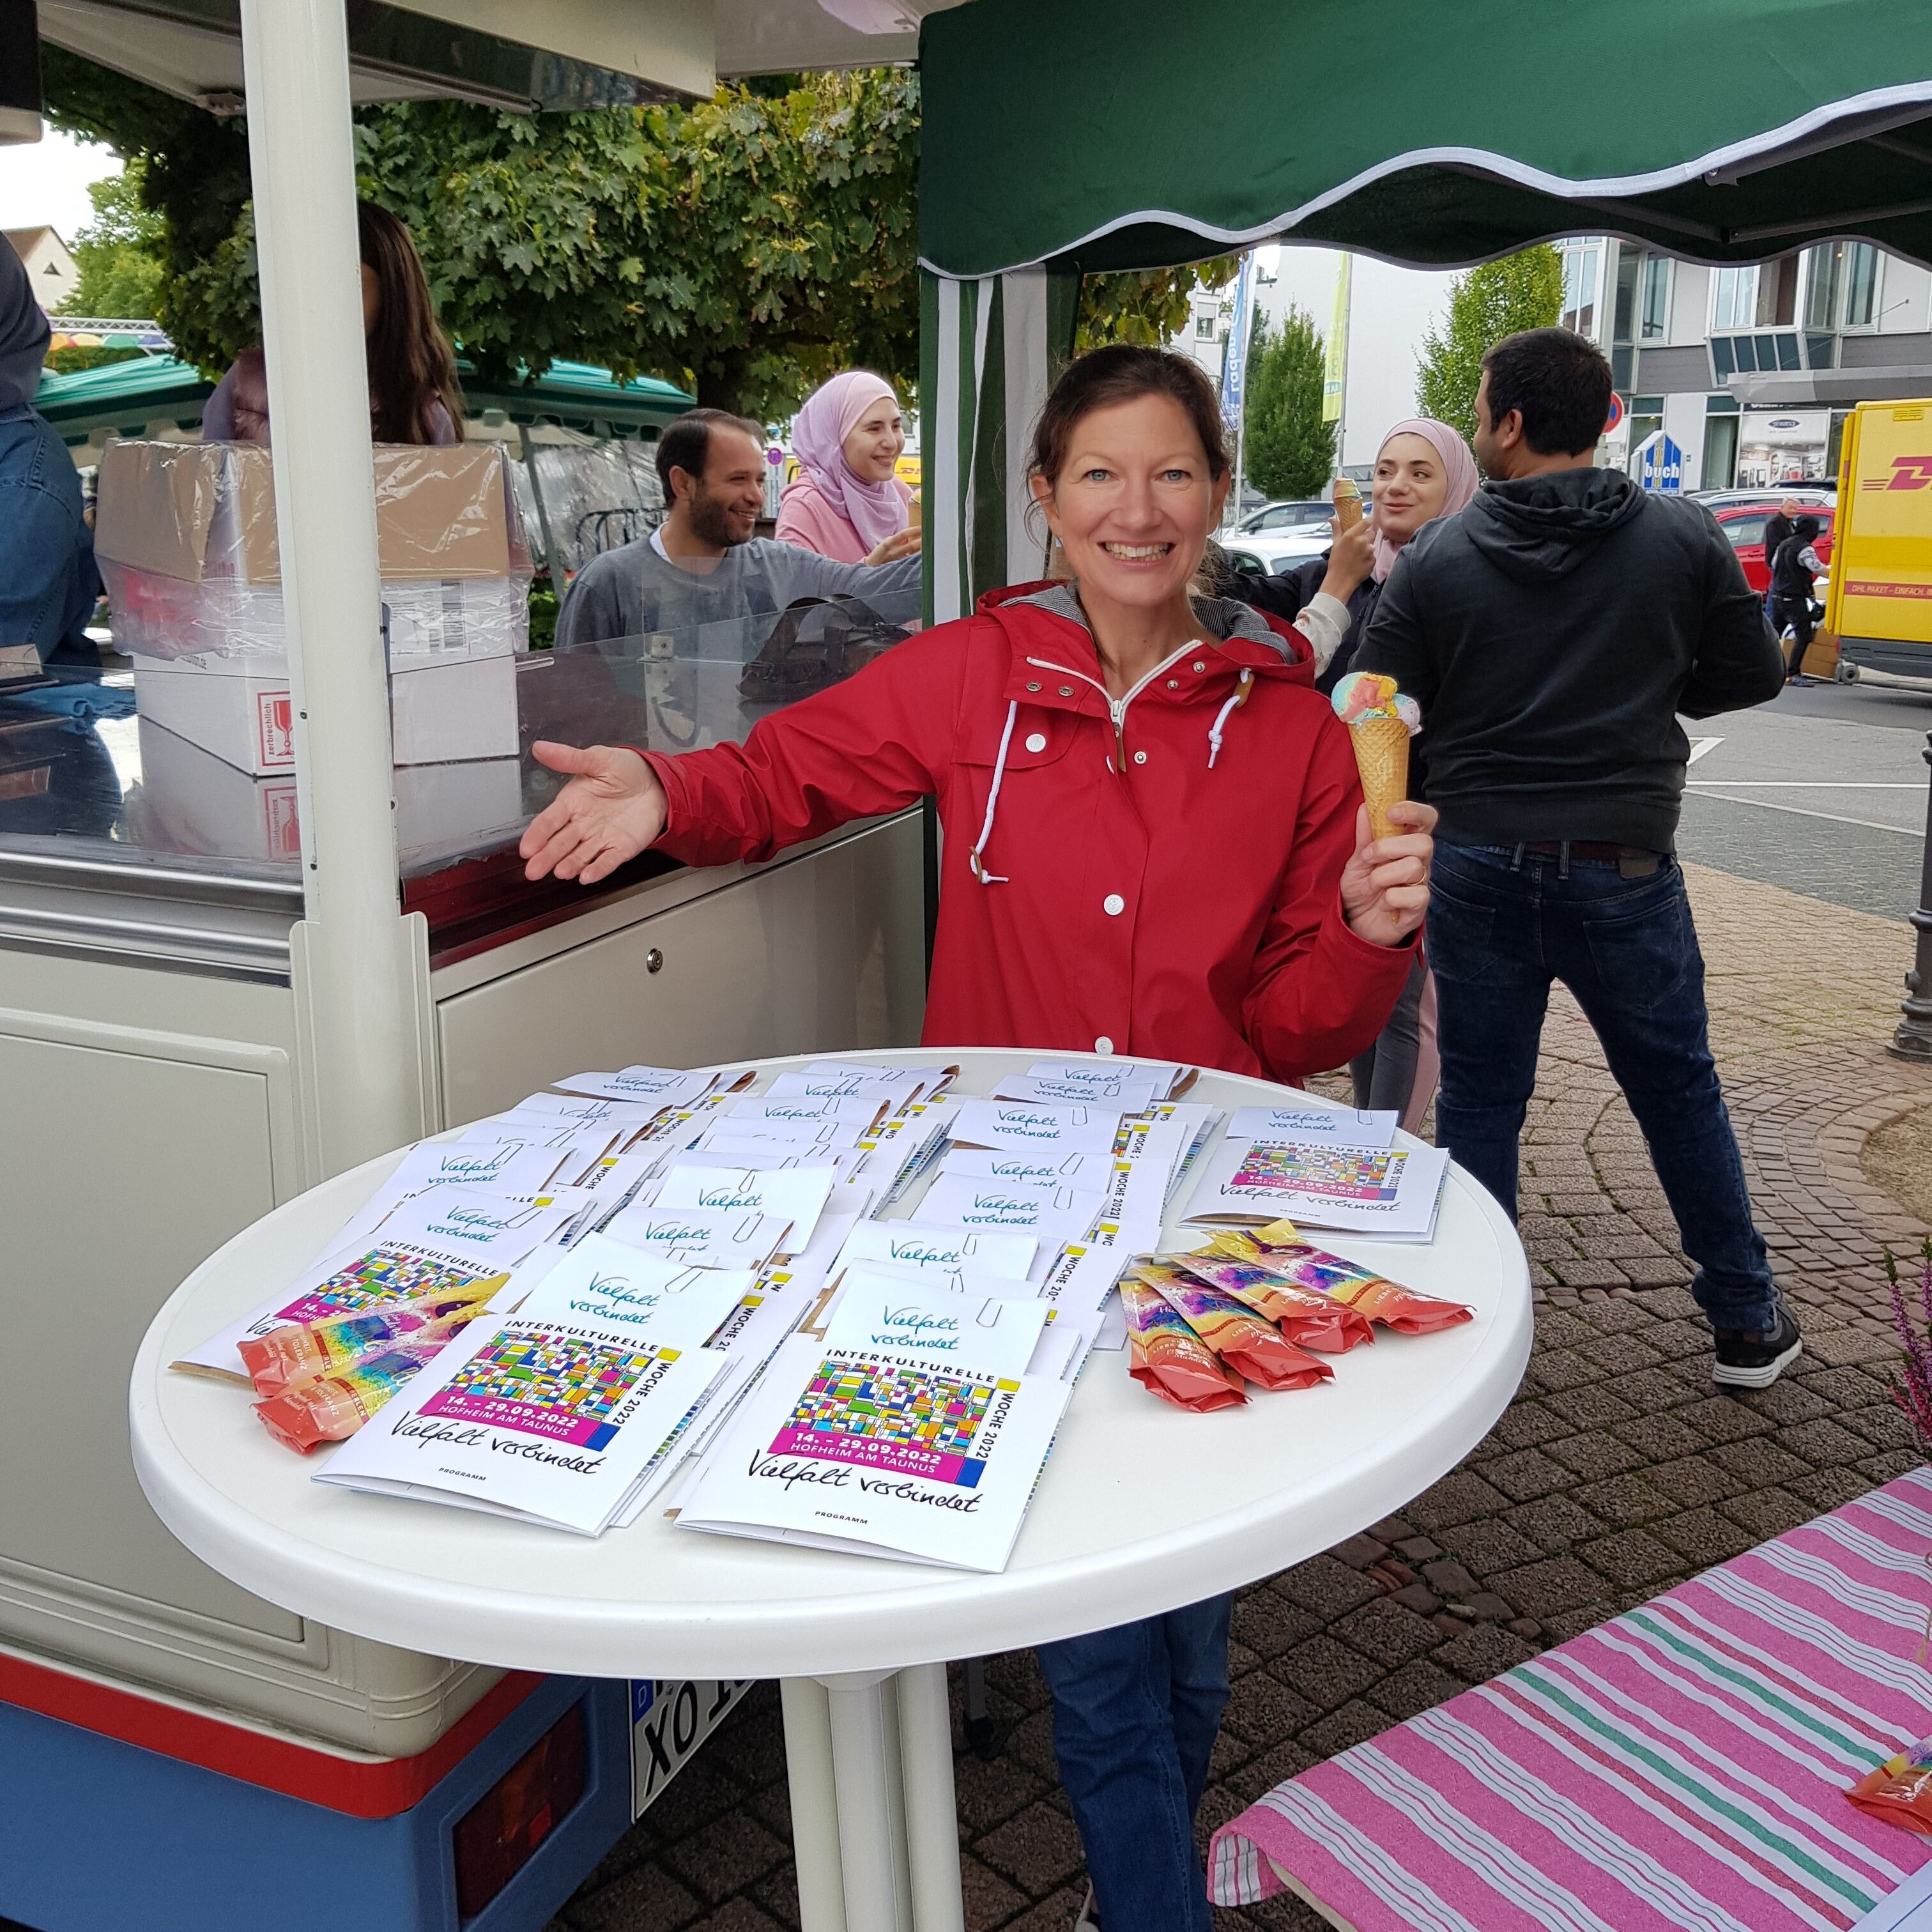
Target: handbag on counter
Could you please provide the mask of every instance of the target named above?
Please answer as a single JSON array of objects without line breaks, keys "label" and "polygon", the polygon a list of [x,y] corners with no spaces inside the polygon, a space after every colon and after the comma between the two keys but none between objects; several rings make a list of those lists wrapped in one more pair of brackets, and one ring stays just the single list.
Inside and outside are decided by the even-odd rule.
[{"label": "handbag on counter", "polygon": [[857,596],[841,595],[830,598],[806,598],[795,600],[782,612],[757,656],[746,664],[738,687],[741,697],[751,702],[788,703],[813,695],[850,677],[910,633],[890,621]]}]

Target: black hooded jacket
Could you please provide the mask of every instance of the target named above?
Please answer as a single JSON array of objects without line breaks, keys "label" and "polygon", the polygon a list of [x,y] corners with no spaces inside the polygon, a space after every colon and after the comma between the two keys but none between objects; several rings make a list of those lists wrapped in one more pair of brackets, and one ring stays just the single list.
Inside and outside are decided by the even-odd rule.
[{"label": "black hooded jacket", "polygon": [[1568,839],[1672,850],[1689,751],[1677,714],[1696,718],[1768,701],[1781,690],[1785,666],[1762,608],[1715,520],[1701,506],[1646,494],[1622,472],[1583,467],[1485,486],[1462,514],[1430,524],[1404,548],[1382,595],[1354,668],[1389,674],[1420,705],[1424,728],[1416,745],[1426,797],[1442,814],[1437,836],[1448,844],[1503,844]]}]

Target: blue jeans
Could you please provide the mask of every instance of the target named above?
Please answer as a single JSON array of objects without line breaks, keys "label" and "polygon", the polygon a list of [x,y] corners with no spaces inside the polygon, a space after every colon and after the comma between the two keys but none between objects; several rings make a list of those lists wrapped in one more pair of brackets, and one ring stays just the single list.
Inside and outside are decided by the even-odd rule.
[{"label": "blue jeans", "polygon": [[1055,1755],[1082,1838],[1103,1932],[1210,1932],[1212,1918],[1193,1825],[1208,1780],[1210,1758],[1228,1693],[1228,1653],[1232,1598],[1222,1596],[1166,1615],[1040,1646],[1036,1654],[1054,1698]]},{"label": "blue jeans", "polygon": [[1695,1273],[1692,1292],[1714,1328],[1763,1332],[1775,1323],[1776,1297],[1762,1240],[1754,1226],[1742,1164],[1708,1048],[1703,964],[1680,871],[1672,859],[1647,876],[1622,877],[1617,862],[1519,853],[1511,848],[1436,846],[1426,944],[1436,980],[1442,1077],[1437,1106],[1438,1142],[1516,1216],[1519,1137],[1535,1080],[1540,1030],[1552,980],[1568,986],[1600,1040],[1609,1065],[1642,1130]]}]

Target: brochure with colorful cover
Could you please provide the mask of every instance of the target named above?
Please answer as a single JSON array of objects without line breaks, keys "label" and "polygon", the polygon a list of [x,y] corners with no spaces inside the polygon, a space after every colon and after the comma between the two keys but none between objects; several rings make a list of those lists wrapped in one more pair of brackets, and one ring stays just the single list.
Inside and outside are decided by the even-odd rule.
[{"label": "brochure with colorful cover", "polygon": [[606,1100],[636,1102],[659,1108],[685,1107],[712,1091],[723,1076],[712,1072],[692,1072],[636,1065],[615,1072],[589,1072],[574,1075],[553,1083],[568,1092]]},{"label": "brochure with colorful cover", "polygon": [[1030,1233],[975,1231],[927,1225],[909,1221],[862,1221],[856,1225],[840,1252],[833,1273],[856,1263],[881,1262],[945,1276],[985,1275],[1020,1282],[1027,1279],[1040,1249],[1039,1240]]},{"label": "brochure with colorful cover", "polygon": [[723,1269],[760,1269],[777,1253],[788,1232],[789,1222],[749,1210],[694,1209],[667,1210],[641,1201],[632,1201],[603,1222],[599,1231],[611,1238],[675,1264]]},{"label": "brochure with colorful cover", "polygon": [[1380,1150],[1325,1144],[1231,1138],[1214,1150],[1190,1198],[1186,1219],[1192,1224],[1264,1225],[1284,1217],[1303,1224],[1398,1240],[1431,1240],[1448,1166],[1447,1151],[1418,1144]]},{"label": "brochure with colorful cover", "polygon": [[1391,1147],[1400,1118],[1397,1112],[1311,1105],[1305,1107],[1244,1108],[1234,1112],[1228,1130],[1231,1138],[1290,1142],[1304,1144],[1327,1144],[1384,1150]]},{"label": "brochure with colorful cover", "polygon": [[694,1163],[689,1154],[678,1156],[665,1174],[653,1204],[660,1213],[688,1208],[730,1211],[752,1210],[786,1222],[790,1230],[780,1244],[788,1252],[806,1246],[838,1178],[836,1168],[830,1162],[776,1169]]},{"label": "brochure with colorful cover", "polygon": [[[1120,1345],[1106,1340],[1118,1317],[1118,1304],[1113,1292],[1122,1274],[1135,1263],[1136,1255],[1124,1247],[1070,1244],[1056,1257],[1038,1292],[1040,1299],[1052,1310],[1051,1329],[1063,1330],[1075,1339],[1073,1349],[1062,1372],[1070,1379],[1078,1374],[1088,1353],[1096,1348]],[[1125,1340],[1124,1323],[1119,1324],[1120,1342]]]},{"label": "brochure with colorful cover", "polygon": [[968,1100],[962,1102],[950,1130],[954,1143],[965,1147],[1112,1154],[1120,1125],[1121,1110],[1080,1105],[1030,1104],[993,1100]]},{"label": "brochure with colorful cover", "polygon": [[1004,1568],[1072,1390],[1067,1381],[1005,1370],[974,1351],[973,1330],[912,1333],[892,1322],[873,1325],[861,1318],[912,1305],[886,1298],[879,1310],[859,1304],[837,1340],[799,1334],[787,1342],[711,1452],[677,1516],[681,1528],[992,1573]]},{"label": "brochure with colorful cover", "polygon": [[466,1186],[515,1200],[535,1201],[556,1188],[574,1184],[577,1163],[558,1150],[511,1142],[491,1144],[439,1142],[421,1143],[408,1150],[400,1164],[338,1232],[332,1246],[339,1247],[372,1234],[406,1202],[437,1187]]},{"label": "brochure with colorful cover", "polygon": [[1052,1150],[1026,1150],[952,1147],[944,1154],[940,1173],[1012,1185],[1073,1189],[1103,1193],[1112,1180],[1112,1162],[1107,1156],[1091,1153],[1062,1153]]},{"label": "brochure with colorful cover", "polygon": [[1166,1084],[1151,1076],[1134,1076],[1114,1069],[1073,1070],[1088,1074],[1087,1078],[1053,1078],[1030,1075],[1006,1076],[995,1088],[994,1098],[1027,1104],[1083,1104],[1123,1114],[1141,1114],[1166,1094]]},{"label": "brochure with colorful cover", "polygon": [[909,1284],[864,1268],[850,1271],[824,1327],[823,1340],[827,1349],[890,1350],[972,1362],[980,1369],[1009,1376],[1024,1373],[1048,1322],[1052,1310],[1034,1297],[961,1294],[925,1282]]},{"label": "brochure with colorful cover", "polygon": [[402,1204],[376,1233],[345,1248],[338,1243],[284,1291],[182,1358],[178,1365],[246,1378],[247,1371],[236,1345],[281,1327],[434,1295],[453,1295],[488,1278],[513,1270],[578,1214],[584,1198],[573,1190],[542,1203],[517,1202],[472,1189],[440,1188]]},{"label": "brochure with colorful cover", "polygon": [[941,1169],[914,1210],[923,1226],[1030,1232],[1051,1247],[1085,1235],[1091,1228],[1104,1198],[1098,1193],[1066,1186],[1036,1186],[983,1180]]},{"label": "brochure with colorful cover", "polygon": [[573,1312],[568,1304],[598,1297],[562,1268],[514,1314],[478,1321],[422,1372],[406,1392],[338,1450],[314,1480],[361,1490],[454,1504],[596,1536],[624,1510],[640,1486],[670,1473],[669,1450],[729,1358],[704,1346],[742,1287],[725,1279],[665,1299],[646,1314],[608,1319]]}]

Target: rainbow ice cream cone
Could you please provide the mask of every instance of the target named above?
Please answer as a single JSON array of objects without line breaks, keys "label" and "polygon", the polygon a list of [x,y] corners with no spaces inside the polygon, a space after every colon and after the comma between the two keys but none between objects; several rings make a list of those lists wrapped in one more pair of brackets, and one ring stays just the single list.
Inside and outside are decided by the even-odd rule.
[{"label": "rainbow ice cream cone", "polygon": [[1374,837],[1392,836],[1400,830],[1388,818],[1389,807],[1407,796],[1409,739],[1420,727],[1420,712],[1414,700],[1399,693],[1394,680],[1372,673],[1354,673],[1338,681],[1331,698],[1336,715],[1348,727]]}]

